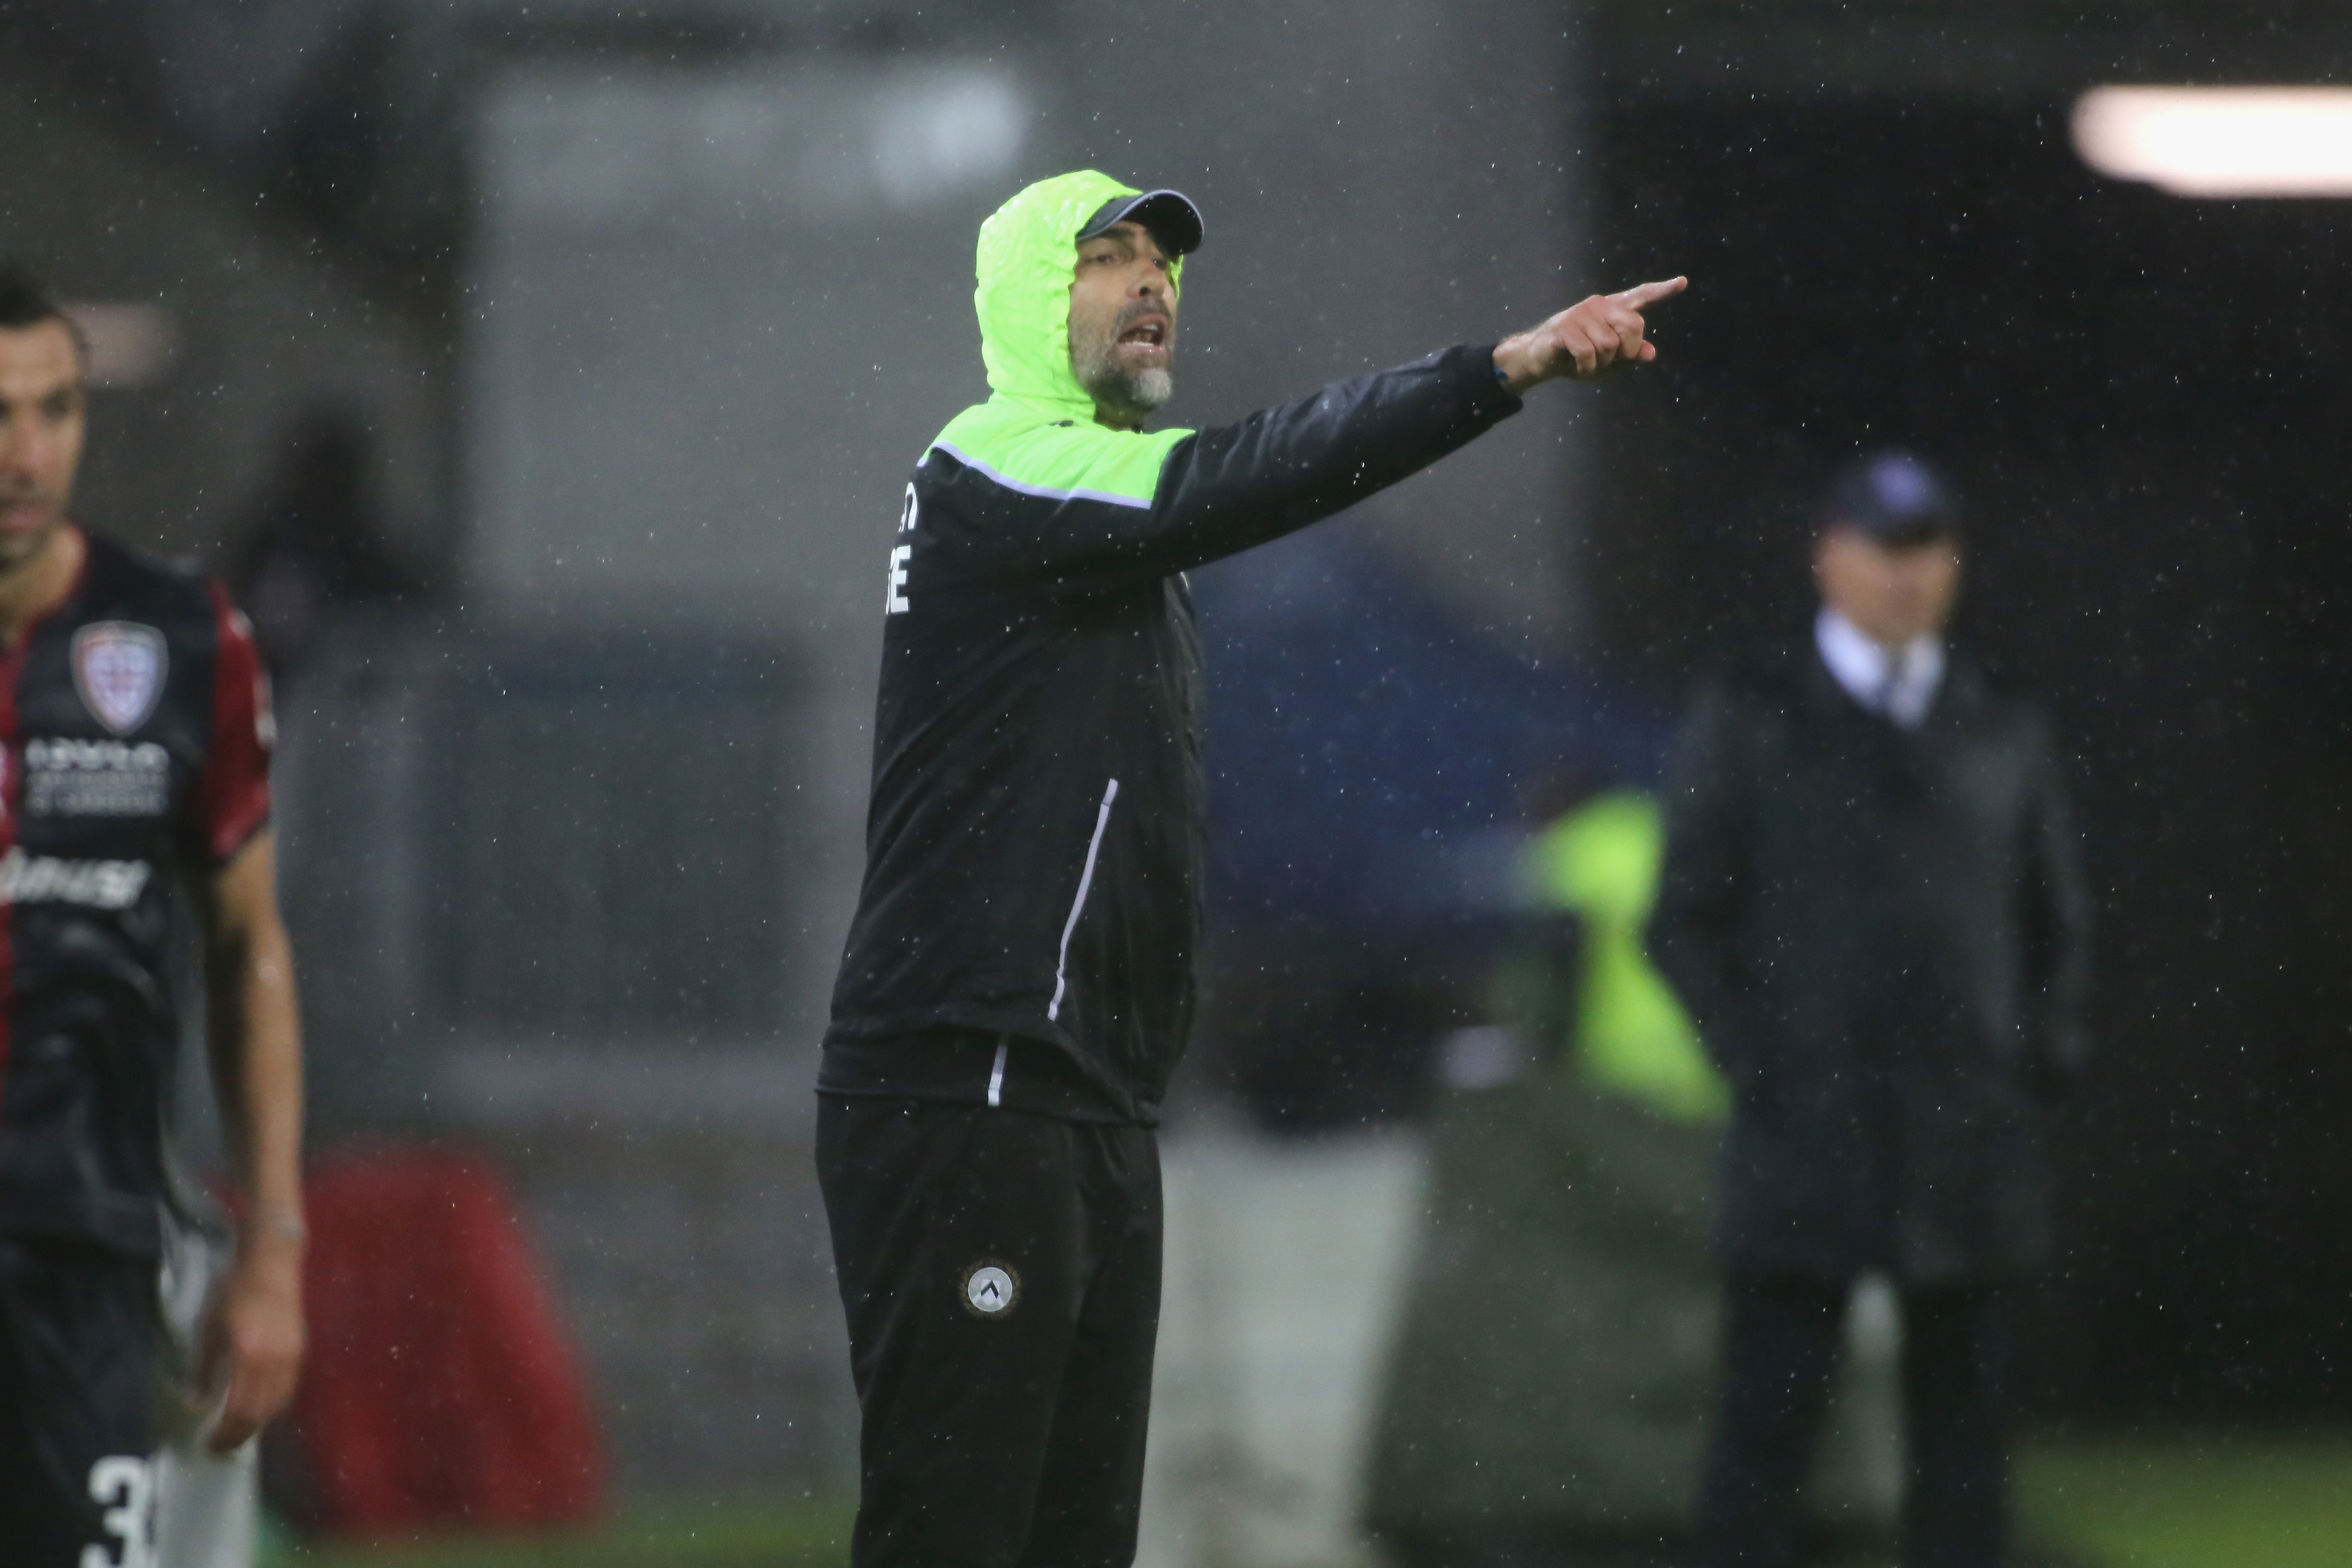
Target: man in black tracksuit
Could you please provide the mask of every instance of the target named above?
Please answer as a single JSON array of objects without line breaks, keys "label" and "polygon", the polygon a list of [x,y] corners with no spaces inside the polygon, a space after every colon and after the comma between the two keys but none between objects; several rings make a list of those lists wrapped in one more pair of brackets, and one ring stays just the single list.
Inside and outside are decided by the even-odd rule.
[{"label": "man in black tracksuit", "polygon": [[1590,300],[1502,345],[1454,348],[1206,432],[1139,430],[1168,391],[1181,258],[1199,244],[1200,217],[1186,199],[1081,173],[1042,182],[1015,195],[981,231],[976,298],[992,397],[950,422],[916,468],[888,560],[886,630],[865,886],[837,984],[820,1079],[819,1160],[865,1424],[856,1564],[1124,1565],[1133,1555],[1160,1277],[1159,1105],[1190,1029],[1202,855],[1201,659],[1183,571],[1299,529],[1423,468],[1516,410],[1525,387],[1559,376],[1591,377],[1653,357],[1639,310],[1681,280]]}]

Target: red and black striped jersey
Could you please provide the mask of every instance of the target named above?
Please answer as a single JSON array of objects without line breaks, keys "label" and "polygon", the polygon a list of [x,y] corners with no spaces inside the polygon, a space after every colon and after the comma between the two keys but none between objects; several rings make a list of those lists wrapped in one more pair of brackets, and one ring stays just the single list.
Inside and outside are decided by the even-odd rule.
[{"label": "red and black striped jersey", "polygon": [[180,1031],[169,978],[173,899],[182,876],[204,877],[234,857],[267,823],[272,721],[267,682],[249,626],[217,582],[151,561],[93,536],[80,576],[65,601],[0,652],[0,1232],[72,1237],[144,1255],[159,1247],[164,1111]]}]

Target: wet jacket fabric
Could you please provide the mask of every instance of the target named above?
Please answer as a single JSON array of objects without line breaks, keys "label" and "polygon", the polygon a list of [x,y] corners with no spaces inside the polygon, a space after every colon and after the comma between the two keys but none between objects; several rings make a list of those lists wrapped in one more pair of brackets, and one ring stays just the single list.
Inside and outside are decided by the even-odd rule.
[{"label": "wet jacket fabric", "polygon": [[992,397],[951,420],[918,462],[890,553],[865,883],[836,985],[820,1090],[1003,1102],[1066,1113],[1074,1083],[1104,1117],[1151,1122],[1191,1025],[1203,856],[1201,653],[1183,572],[1326,518],[1459,447],[1519,406],[1494,377],[1490,347],[1456,347],[1212,429],[1131,433],[1102,427],[1067,363],[1067,309],[1078,227],[1120,184],[1086,173],[1033,184],[990,218],[979,237],[976,299]]},{"label": "wet jacket fabric", "polygon": [[1997,1279],[2037,1268],[2051,1243],[2044,1126],[2050,1105],[2081,1067],[2088,904],[2055,747],[2043,714],[1956,660],[1922,724],[1906,731],[1864,710],[1842,689],[1808,643],[1753,661],[1706,692],[1686,720],[1668,769],[1666,860],[1650,945],[1735,1090],[1718,1215],[1718,1242],[1735,1268],[1843,1278],[1863,1268],[1890,1268],[1903,1283],[1931,1287]]}]

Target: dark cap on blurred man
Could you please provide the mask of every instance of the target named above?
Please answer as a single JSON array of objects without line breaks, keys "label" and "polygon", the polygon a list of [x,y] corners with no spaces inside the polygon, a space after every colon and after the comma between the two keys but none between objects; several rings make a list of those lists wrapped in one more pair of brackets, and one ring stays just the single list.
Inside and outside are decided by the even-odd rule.
[{"label": "dark cap on blurred man", "polygon": [[1824,496],[1818,519],[1821,530],[1843,528],[1864,533],[1885,546],[1899,548],[1939,539],[1957,540],[1961,532],[1960,510],[1948,485],[1933,467],[1907,450],[1887,449],[1857,457],[1838,473]]}]

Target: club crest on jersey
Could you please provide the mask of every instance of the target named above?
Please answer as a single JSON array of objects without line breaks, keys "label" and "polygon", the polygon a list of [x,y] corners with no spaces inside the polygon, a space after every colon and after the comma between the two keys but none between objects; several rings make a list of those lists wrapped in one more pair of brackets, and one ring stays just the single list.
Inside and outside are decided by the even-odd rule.
[{"label": "club crest on jersey", "polygon": [[1019,1276],[1005,1263],[985,1259],[972,1265],[962,1276],[961,1295],[966,1310],[984,1319],[1001,1318],[1011,1311],[1020,1296]]},{"label": "club crest on jersey", "polygon": [[131,734],[151,716],[161,696],[167,667],[165,638],[157,629],[135,623],[113,621],[90,624],[76,633],[72,642],[72,669],[77,689],[86,707],[109,731],[119,736]]}]

